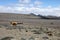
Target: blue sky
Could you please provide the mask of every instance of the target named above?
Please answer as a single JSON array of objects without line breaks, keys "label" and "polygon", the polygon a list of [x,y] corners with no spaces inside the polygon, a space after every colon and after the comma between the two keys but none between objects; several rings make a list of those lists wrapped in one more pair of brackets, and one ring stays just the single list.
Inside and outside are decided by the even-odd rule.
[{"label": "blue sky", "polygon": [[[56,7],[60,5],[60,0],[38,0],[38,1],[43,2],[42,6],[45,7],[49,6],[50,4],[52,7]],[[0,5],[8,5],[15,4],[19,3],[19,0],[0,0]],[[30,3],[34,4],[32,3],[35,1],[37,0],[32,0],[31,1]]]},{"label": "blue sky", "polygon": [[0,5],[4,5],[2,6],[7,5],[14,4],[18,3],[18,0],[0,0]]},{"label": "blue sky", "polygon": [[[0,12],[7,12],[11,13],[9,12],[18,13],[27,13],[27,14],[32,12],[36,14],[49,15],[55,15],[60,16],[60,0],[0,0]],[[6,9],[6,10],[5,11],[5,9]],[[29,9],[30,9],[30,10],[29,11]]]}]

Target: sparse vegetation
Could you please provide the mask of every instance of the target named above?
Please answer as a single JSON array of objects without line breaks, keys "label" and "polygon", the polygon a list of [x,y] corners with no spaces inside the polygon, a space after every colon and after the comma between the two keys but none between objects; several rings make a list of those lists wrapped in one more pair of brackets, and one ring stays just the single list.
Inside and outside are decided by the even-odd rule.
[{"label": "sparse vegetation", "polygon": [[25,38],[21,38],[21,40],[27,40]]},{"label": "sparse vegetation", "polygon": [[2,27],[1,25],[0,28]]},{"label": "sparse vegetation", "polygon": [[[60,30],[60,20],[45,20],[45,19],[40,19],[40,17],[38,18],[38,16],[42,16],[42,15],[38,15],[38,16],[34,14],[31,15],[30,14],[27,16],[27,14],[22,14],[20,15],[20,14],[18,15],[17,14],[13,14],[11,15],[10,13],[9,16],[7,16],[8,14],[4,16],[4,14],[2,14],[2,16],[0,18],[2,17],[2,19],[0,19],[0,20],[4,20],[4,21],[0,22],[0,24],[1,26],[0,26],[0,37],[1,37],[1,40],[5,40],[6,39],[8,40],[8,37],[7,38],[2,38],[2,37],[6,37],[6,36],[13,36],[14,38],[18,40],[22,39],[21,40],[37,40],[38,39],[38,40],[50,40],[49,38],[51,38],[51,40],[53,39],[51,37],[53,37],[54,40],[56,36],[56,38],[60,38],[60,32],[59,33],[57,33],[58,31],[55,34],[50,32],[51,31],[53,32],[53,30]],[[14,21],[14,20],[17,20],[18,22],[23,22],[24,24],[21,25],[20,24],[16,26],[12,26],[10,25],[10,21]],[[57,29],[53,28],[56,27]],[[49,29],[49,28],[52,28],[52,29]],[[57,40],[60,40],[60,39],[57,39]],[[7,22],[6,20],[8,20]],[[37,39],[34,38],[37,38]],[[11,17],[11,16],[13,16]],[[37,17],[35,18],[35,17]],[[40,39],[40,38],[42,38]],[[44,16],[45,17],[45,16]],[[12,18],[13,17],[13,18]],[[59,29],[58,29],[59,28]],[[23,37],[23,38],[22,37]]]},{"label": "sparse vegetation", "polygon": [[29,40],[35,40],[35,38],[31,37],[30,36]]},{"label": "sparse vegetation", "polygon": [[14,37],[5,37],[1,39],[0,40],[10,40]]},{"label": "sparse vegetation", "polygon": [[49,24],[53,25],[55,23],[52,22]]},{"label": "sparse vegetation", "polygon": [[35,34],[40,34],[43,33],[39,30],[33,30],[31,31]]},{"label": "sparse vegetation", "polygon": [[60,33],[56,33],[55,36],[60,37]]},{"label": "sparse vegetation", "polygon": [[45,40],[49,39],[49,37],[45,37],[47,36],[43,37],[41,37]]},{"label": "sparse vegetation", "polygon": [[60,40],[60,39],[56,39],[59,40]]}]

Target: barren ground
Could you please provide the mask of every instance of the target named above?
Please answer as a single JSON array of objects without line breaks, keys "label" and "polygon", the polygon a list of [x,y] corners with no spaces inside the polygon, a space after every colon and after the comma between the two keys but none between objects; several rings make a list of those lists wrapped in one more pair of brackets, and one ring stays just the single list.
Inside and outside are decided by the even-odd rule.
[{"label": "barren ground", "polygon": [[[7,14],[2,13],[4,14],[0,13],[0,39],[2,40],[2,38],[7,37],[14,37],[10,40],[60,40],[60,20],[51,20],[41,19],[37,16],[35,16],[27,14],[9,14],[5,13]],[[13,21],[22,22],[24,24],[19,24],[15,26],[11,26],[10,22]],[[48,32],[52,32],[50,34],[53,34],[51,35],[47,35],[50,33],[46,33]],[[6,40],[8,40],[7,38]],[[5,39],[4,38],[4,40],[5,40]]]}]

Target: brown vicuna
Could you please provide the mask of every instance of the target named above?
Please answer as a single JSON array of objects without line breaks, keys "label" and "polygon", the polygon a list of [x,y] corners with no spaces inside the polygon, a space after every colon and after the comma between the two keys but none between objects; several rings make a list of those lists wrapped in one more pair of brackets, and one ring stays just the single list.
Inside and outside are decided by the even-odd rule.
[{"label": "brown vicuna", "polygon": [[18,25],[19,24],[24,24],[21,22],[22,23],[15,21],[11,21],[10,24],[14,26]]}]

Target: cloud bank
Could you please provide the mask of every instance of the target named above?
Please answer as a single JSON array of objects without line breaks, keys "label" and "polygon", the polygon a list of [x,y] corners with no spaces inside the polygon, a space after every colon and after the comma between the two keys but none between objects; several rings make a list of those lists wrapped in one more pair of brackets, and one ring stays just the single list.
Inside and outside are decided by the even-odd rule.
[{"label": "cloud bank", "polygon": [[32,3],[31,4],[31,0],[18,0],[18,3],[14,4],[14,6],[4,6],[0,5],[0,12],[15,13],[22,13],[26,14],[31,13],[38,14],[47,15],[51,15],[60,16],[60,7],[54,7],[50,6],[42,8],[44,7],[40,6],[44,3],[43,2],[37,1],[37,0]]}]

